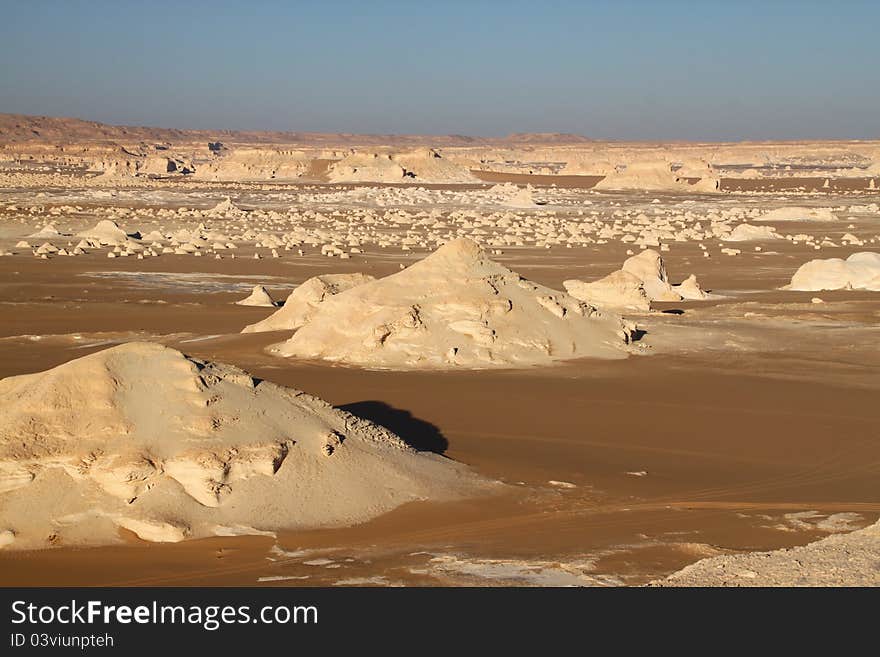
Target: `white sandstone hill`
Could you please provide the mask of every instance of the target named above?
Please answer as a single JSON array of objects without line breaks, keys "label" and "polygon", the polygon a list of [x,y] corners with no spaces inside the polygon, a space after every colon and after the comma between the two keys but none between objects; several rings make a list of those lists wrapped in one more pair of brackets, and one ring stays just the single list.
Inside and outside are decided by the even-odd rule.
[{"label": "white sandstone hill", "polygon": [[288,330],[298,329],[308,321],[322,302],[327,298],[351,288],[375,280],[373,276],[357,273],[351,274],[338,274],[320,275],[309,279],[299,286],[290,294],[282,307],[266,319],[245,327],[242,333]]},{"label": "white sandstone hill", "polygon": [[485,489],[489,484],[460,465],[437,455],[417,452],[392,433],[304,393],[255,379],[236,367],[196,360],[169,348],[150,343],[128,343],[77,359],[47,371],[0,380],[0,534],[12,550],[60,544],[98,544],[118,541],[121,527],[148,541],[171,541],[215,535],[346,525],[361,522],[413,500],[453,498]]},{"label": "white sandstone hill", "polygon": [[429,256],[398,273],[350,289],[325,299],[291,339],[272,348],[277,355],[333,361],[368,367],[391,369],[520,366],[546,364],[556,360],[584,357],[624,358],[634,327],[616,315],[604,313],[568,295],[531,282],[490,259],[476,243],[463,237],[446,244]]}]

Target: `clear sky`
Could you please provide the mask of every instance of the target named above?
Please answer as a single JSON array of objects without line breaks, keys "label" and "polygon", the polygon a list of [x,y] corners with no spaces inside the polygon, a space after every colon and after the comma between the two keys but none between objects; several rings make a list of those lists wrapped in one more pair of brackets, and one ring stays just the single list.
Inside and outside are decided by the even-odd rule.
[{"label": "clear sky", "polygon": [[187,128],[263,129],[340,132],[502,135],[512,132],[574,132],[597,138],[652,139],[880,138],[880,0],[748,0],[524,2],[433,0],[339,2],[156,0],[0,0],[0,112],[72,116],[111,123]]}]

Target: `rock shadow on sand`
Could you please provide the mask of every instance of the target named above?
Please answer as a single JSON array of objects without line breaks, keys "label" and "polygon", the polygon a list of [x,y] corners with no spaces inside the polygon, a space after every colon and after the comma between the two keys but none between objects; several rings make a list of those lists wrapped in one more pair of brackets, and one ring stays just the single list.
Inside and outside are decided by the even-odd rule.
[{"label": "rock shadow on sand", "polygon": [[431,423],[415,417],[408,411],[395,408],[381,401],[369,400],[339,406],[338,408],[361,418],[382,426],[396,434],[405,442],[416,450],[424,452],[431,452],[443,455],[448,447],[448,440],[443,436],[438,427]]}]

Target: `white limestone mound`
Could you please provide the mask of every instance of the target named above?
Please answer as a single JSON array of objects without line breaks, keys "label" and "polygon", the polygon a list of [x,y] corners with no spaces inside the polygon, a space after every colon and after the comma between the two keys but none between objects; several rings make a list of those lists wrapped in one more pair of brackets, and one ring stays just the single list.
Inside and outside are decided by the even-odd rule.
[{"label": "white limestone mound", "polygon": [[695,275],[692,274],[679,285],[673,286],[673,290],[680,295],[683,299],[690,300],[703,300],[709,298],[709,296],[701,287]]},{"label": "white limestone mound", "polygon": [[599,176],[605,176],[614,171],[614,167],[608,160],[599,158],[591,154],[579,153],[566,154],[567,162],[558,174],[567,176],[574,175]]},{"label": "white limestone mound", "polygon": [[339,274],[320,275],[309,279],[299,286],[289,295],[282,308],[260,322],[246,326],[241,333],[248,333],[297,329],[304,325],[315,312],[318,306],[328,298],[349,289],[375,280],[372,276],[359,273]]},{"label": "white limestone mound", "polygon": [[130,163],[126,161],[119,162],[111,162],[102,164],[102,172],[87,182],[100,183],[106,183],[104,182],[117,183],[123,181],[131,176],[132,172],[129,167]]},{"label": "white limestone mound", "polygon": [[689,185],[688,189],[695,192],[712,193],[720,191],[721,185],[721,178],[710,163],[702,160],[696,161],[684,161],[682,165],[676,172],[679,178],[697,178],[698,180],[694,183]]},{"label": "white limestone mound", "polygon": [[663,160],[629,162],[622,170],[616,169],[596,184],[593,189],[621,190],[714,192],[720,190],[720,181],[707,165],[704,176],[695,185],[691,185],[685,177],[674,171],[671,163]]},{"label": "white limestone mound", "polygon": [[563,283],[567,291],[574,297],[603,308],[643,312],[651,310],[651,302],[662,301],[701,300],[709,297],[693,274],[680,285],[671,285],[661,254],[652,249],[646,249],[626,259],[621,269],[597,281],[587,282],[576,280],[568,280]]},{"label": "white limestone mound", "polygon": [[266,289],[266,288],[260,285],[255,285],[250,295],[246,298],[235,302],[236,305],[266,307],[275,307],[277,304]]},{"label": "white limestone mound", "polygon": [[642,281],[645,290],[649,298],[653,301],[679,301],[683,297],[674,291],[669,281],[667,272],[662,258],[658,252],[652,249],[647,249],[627,259],[621,269],[632,274]]},{"label": "white limestone mound", "polygon": [[829,222],[838,220],[830,208],[812,208],[792,206],[774,209],[754,219],[754,221],[800,221]]},{"label": "white limestone mound", "polygon": [[836,534],[804,546],[765,552],[756,552],[733,555],[723,555],[701,560],[662,580],[651,582],[653,586],[848,586],[876,586],[880,585],[880,527],[880,521],[863,529],[845,534]]},{"label": "white limestone mound", "polygon": [[489,188],[488,193],[497,197],[502,206],[517,209],[522,209],[535,208],[546,203],[536,201],[534,197],[534,189],[530,184],[524,187],[520,187],[512,183],[501,183],[493,186]]},{"label": "white limestone mound", "polygon": [[69,234],[58,231],[54,223],[49,223],[38,231],[28,236],[31,238],[46,238],[46,239],[66,236]]},{"label": "white limestone mound", "polygon": [[479,181],[464,167],[451,162],[434,149],[420,148],[412,151],[397,153],[356,151],[329,166],[327,175],[331,182],[424,182],[465,183]]},{"label": "white limestone mound", "polygon": [[417,452],[389,431],[301,392],[254,379],[238,367],[192,359],[175,350],[151,343],[130,343],[85,356],[41,373],[0,379],[0,530],[7,539],[6,549],[28,549],[62,544],[106,544],[119,540],[118,528],[126,528],[147,541],[168,541],[227,534],[230,527],[256,532],[348,525],[361,522],[415,499],[450,499],[482,491],[491,485],[460,465],[437,455]]},{"label": "white limestone mound", "polygon": [[216,181],[264,181],[295,180],[305,174],[309,167],[310,159],[305,152],[298,149],[264,147],[237,145],[233,147],[224,147],[222,154],[217,154],[210,160],[175,162],[175,168],[181,173],[189,172],[197,179]]},{"label": "white limestone mound", "polygon": [[880,291],[880,253],[872,252],[859,252],[851,255],[845,260],[837,258],[812,260],[802,265],[794,274],[789,285],[785,289],[800,291],[811,291],[844,289]]},{"label": "white limestone mound", "polygon": [[755,226],[747,223],[743,223],[736,226],[731,233],[723,238],[724,241],[729,242],[766,241],[780,238],[774,227],[768,226]]},{"label": "white limestone mound", "polygon": [[277,355],[391,369],[514,366],[525,366],[581,357],[625,358],[634,327],[616,315],[604,313],[567,295],[531,282],[491,260],[475,242],[464,238],[449,242],[428,257],[395,274],[353,288],[324,300],[305,324],[288,340],[271,348]]},{"label": "white limestone mound", "polygon": [[127,234],[114,220],[105,219],[98,222],[93,228],[85,230],[77,234],[77,237],[85,238],[100,245],[117,245],[122,244],[128,241],[129,237],[140,237],[137,233]]},{"label": "white limestone mound", "polygon": [[365,153],[355,152],[332,164],[328,169],[328,179],[332,182],[402,182],[406,174],[406,170],[392,158],[391,154],[385,153]]},{"label": "white limestone mound", "polygon": [[528,208],[545,204],[535,200],[534,195],[534,191],[531,185],[527,185],[526,187],[520,189],[505,202],[506,207],[519,208]]},{"label": "white limestone mound", "polygon": [[429,182],[460,183],[480,182],[466,167],[456,162],[451,161],[436,150],[431,148],[418,148],[413,150],[400,153],[394,156],[394,160],[406,170],[406,177],[416,181]]},{"label": "white limestone mound", "polygon": [[246,216],[247,212],[236,206],[229,196],[225,198],[205,213],[207,216],[217,218],[241,218]]},{"label": "white limestone mound", "polygon": [[642,280],[628,271],[618,270],[599,280],[592,282],[587,282],[573,279],[564,281],[563,285],[568,293],[575,298],[598,307],[627,311],[648,312],[651,308],[651,301],[646,292]]},{"label": "white limestone mound", "polygon": [[628,190],[663,190],[676,189],[682,186],[684,182],[673,172],[670,162],[662,161],[635,162],[630,163],[621,169],[616,169],[596,184],[593,189]]}]

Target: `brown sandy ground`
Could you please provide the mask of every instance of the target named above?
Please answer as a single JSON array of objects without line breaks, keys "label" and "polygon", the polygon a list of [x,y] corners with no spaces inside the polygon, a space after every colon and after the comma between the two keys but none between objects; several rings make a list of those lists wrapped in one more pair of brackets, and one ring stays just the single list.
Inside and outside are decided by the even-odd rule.
[{"label": "brown sandy ground", "polygon": [[[422,448],[438,451],[516,487],[510,496],[445,504],[414,503],[359,527],[255,537],[218,538],[174,545],[148,545],[128,536],[126,546],[0,553],[0,583],[7,585],[84,584],[184,585],[471,584],[638,584],[660,577],[708,555],[796,546],[827,535],[820,522],[851,529],[872,523],[880,513],[876,484],[880,463],[876,330],[878,306],[869,293],[821,293],[828,303],[817,309],[809,304],[810,293],[763,292],[700,305],[670,304],[684,315],[659,313],[644,322],[651,336],[673,336],[673,348],[619,362],[578,361],[542,370],[433,373],[391,373],[276,360],[262,352],[279,334],[238,335],[236,331],[271,311],[230,305],[240,292],[191,290],[133,281],[113,271],[254,275],[280,293],[315,273],[352,270],[384,275],[396,270],[400,257],[376,255],[359,262],[328,261],[316,257],[293,261],[220,261],[173,256],[143,261],[112,261],[95,256],[48,261],[12,257],[0,260],[0,376],[38,371],[132,337],[158,340],[192,354],[236,364],[263,378],[301,388],[396,430]],[[667,259],[670,272],[693,272],[719,290],[772,289],[787,281],[785,268],[760,268],[761,256],[703,262],[684,246]],[[620,263],[620,246],[607,245],[586,258],[515,248],[500,259],[536,281],[558,287],[563,278],[605,273]],[[761,316],[757,322],[744,322],[745,313]],[[732,340],[743,341],[730,349],[717,346]],[[716,351],[687,347],[706,343]],[[791,327],[792,314],[804,325]]]}]

